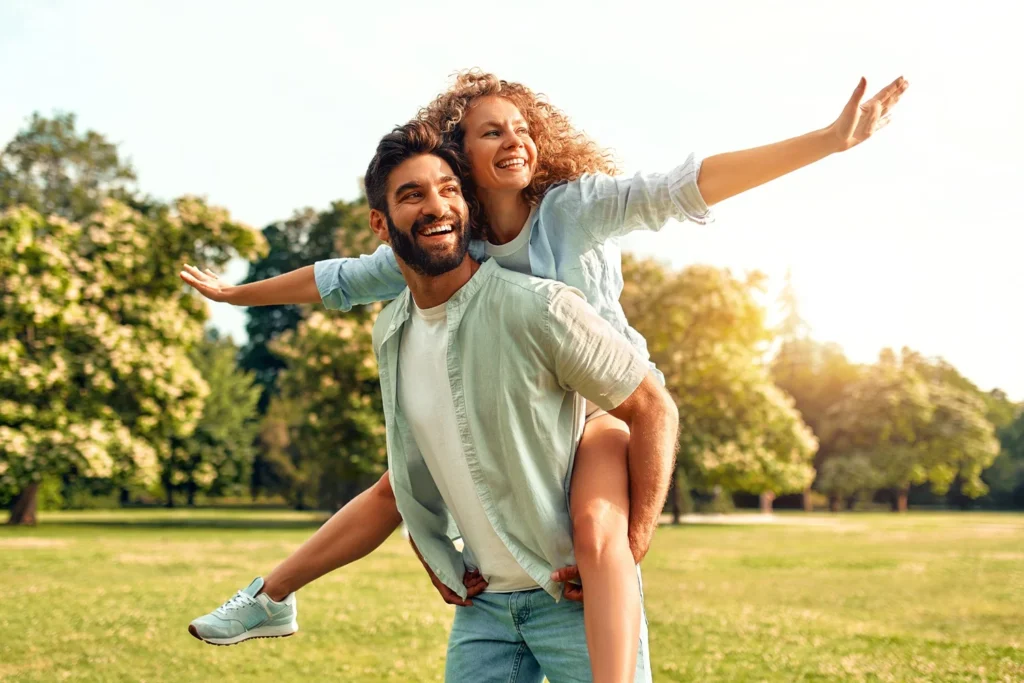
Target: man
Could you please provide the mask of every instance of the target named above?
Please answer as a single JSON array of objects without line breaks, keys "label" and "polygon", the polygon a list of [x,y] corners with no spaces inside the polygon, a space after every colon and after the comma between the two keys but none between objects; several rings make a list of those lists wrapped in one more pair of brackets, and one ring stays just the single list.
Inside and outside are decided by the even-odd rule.
[{"label": "man", "polygon": [[[461,190],[462,166],[459,153],[426,124],[413,121],[382,139],[366,176],[371,228],[393,249],[408,288],[380,314],[373,331],[387,426],[389,473],[330,520],[310,541],[321,565],[279,569],[279,586],[354,561],[379,545],[403,518],[418,554],[442,594],[458,605],[449,643],[446,679],[452,681],[508,681],[514,671],[518,681],[590,680],[590,670],[581,604],[560,600],[562,587],[551,576],[554,570],[574,563],[568,495],[573,458],[583,425],[583,398],[588,398],[630,426],[630,449],[640,449],[667,466],[672,462],[678,427],[675,406],[634,349],[588,306],[579,293],[565,285],[505,271],[491,261],[480,264],[468,255],[468,211]],[[211,642],[244,639],[232,621],[262,635],[284,635],[294,623],[294,596],[277,603],[259,579],[222,608],[190,625],[193,634]],[[645,629],[641,632],[635,680],[651,680]],[[666,494],[667,480],[650,502],[660,509]],[[462,553],[452,542],[462,536]]]}]

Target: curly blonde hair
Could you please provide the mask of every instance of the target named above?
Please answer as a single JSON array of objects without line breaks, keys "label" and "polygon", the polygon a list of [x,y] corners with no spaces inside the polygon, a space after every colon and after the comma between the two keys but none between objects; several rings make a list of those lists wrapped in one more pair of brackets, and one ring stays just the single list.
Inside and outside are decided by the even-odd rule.
[{"label": "curly blonde hair", "polygon": [[[613,175],[617,173],[612,155],[573,127],[567,116],[549,103],[543,95],[537,94],[522,84],[498,79],[495,75],[472,69],[455,74],[455,83],[431,103],[419,111],[418,118],[432,124],[463,147],[464,135],[461,124],[474,100],[480,97],[495,96],[505,98],[515,105],[526,120],[531,136],[537,147],[537,166],[529,186],[523,190],[524,199],[531,205],[536,205],[550,187],[560,183],[575,180],[585,173],[602,173]],[[477,226],[485,226],[485,218],[481,215],[473,217],[481,221]],[[478,213],[480,207],[474,206],[474,213]]]}]

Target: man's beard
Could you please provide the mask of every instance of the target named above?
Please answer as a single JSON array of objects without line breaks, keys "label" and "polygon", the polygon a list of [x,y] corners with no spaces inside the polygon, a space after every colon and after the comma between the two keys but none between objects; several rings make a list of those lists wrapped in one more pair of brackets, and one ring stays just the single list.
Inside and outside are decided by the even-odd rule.
[{"label": "man's beard", "polygon": [[[399,230],[392,221],[390,214],[386,216],[391,247],[396,255],[413,270],[421,275],[434,277],[442,275],[453,270],[461,264],[468,252],[468,231],[464,229],[464,222],[456,213],[450,212],[441,217],[421,217],[413,225],[408,234]],[[452,230],[456,237],[454,248],[449,251],[437,254],[420,246],[417,241],[416,236],[430,227],[442,221],[450,222]]]}]

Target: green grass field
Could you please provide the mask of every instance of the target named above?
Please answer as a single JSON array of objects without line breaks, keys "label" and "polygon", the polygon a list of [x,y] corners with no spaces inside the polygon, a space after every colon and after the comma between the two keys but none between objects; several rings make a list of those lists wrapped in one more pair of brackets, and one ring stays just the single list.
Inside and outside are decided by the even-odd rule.
[{"label": "green grass field", "polygon": [[[782,515],[774,525],[692,525],[660,530],[644,568],[655,681],[1024,681],[1024,515],[919,513],[902,516],[875,514],[830,516]],[[442,681],[446,636],[452,614],[431,587],[406,543],[397,535],[372,556],[305,589],[300,598],[300,634],[288,639],[255,641],[228,648],[206,646],[186,634],[188,620],[215,607],[258,573],[267,571],[315,529],[317,516],[288,512],[194,512],[46,513],[37,529],[0,528],[0,680],[17,682],[90,681],[156,682],[161,681]]]}]

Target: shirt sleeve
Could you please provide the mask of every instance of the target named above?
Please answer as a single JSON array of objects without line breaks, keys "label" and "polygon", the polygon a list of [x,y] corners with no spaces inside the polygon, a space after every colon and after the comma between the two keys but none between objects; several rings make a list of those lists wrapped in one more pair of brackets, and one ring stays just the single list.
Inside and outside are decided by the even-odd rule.
[{"label": "shirt sleeve", "polygon": [[324,305],[329,309],[348,311],[355,305],[361,305],[394,299],[407,286],[391,249],[388,245],[382,245],[371,254],[352,258],[341,258],[319,261],[314,264],[314,274],[317,287]]},{"label": "shirt sleeve", "polygon": [[[656,231],[661,229],[669,219],[687,220],[700,224],[706,224],[713,221],[713,215],[700,193],[697,182],[702,160],[691,154],[683,164],[665,173],[638,173],[632,176],[614,177],[602,174],[585,175],[575,182],[578,202],[576,217],[581,227],[596,241],[601,242],[642,229]],[[569,191],[566,198],[575,193]]]},{"label": "shirt sleeve", "polygon": [[611,410],[617,407],[635,391],[649,371],[648,364],[630,343],[594,310],[577,290],[565,286],[553,296],[548,307],[548,330],[556,377],[563,388],[577,392],[605,410]]}]

